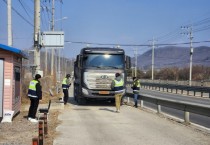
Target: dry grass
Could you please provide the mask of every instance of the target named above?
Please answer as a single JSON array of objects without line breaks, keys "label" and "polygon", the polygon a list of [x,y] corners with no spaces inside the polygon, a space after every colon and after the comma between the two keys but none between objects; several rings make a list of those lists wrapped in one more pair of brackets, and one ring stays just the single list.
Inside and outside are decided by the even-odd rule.
[{"label": "dry grass", "polygon": [[[38,137],[38,124],[29,122],[26,118],[28,112],[26,111],[22,112],[18,115],[18,116],[13,119],[12,123],[1,123],[0,128],[0,145],[13,145],[11,144],[18,145],[25,145],[32,144],[32,138],[37,137]],[[57,110],[52,110],[49,115],[48,128],[48,134],[44,139],[44,144],[47,145],[52,145],[53,143],[53,141],[57,134],[56,133],[56,128],[59,123],[58,119],[59,111]]]},{"label": "dry grass", "polygon": [[[27,118],[28,111],[20,110],[20,113],[15,117],[13,119],[12,123],[1,123],[0,126],[0,145],[13,145],[11,144],[18,145],[25,145],[32,144],[32,138],[34,137],[38,137],[38,124],[29,122]],[[59,110],[50,110],[49,118],[48,123],[48,134],[44,139],[44,144],[47,145],[52,145],[53,141],[57,134],[56,135],[56,130],[55,130],[59,123],[58,117],[59,113]],[[52,90],[54,94],[56,94],[55,85],[53,84],[55,84],[52,78],[50,77],[45,77],[40,80],[41,82],[43,94],[43,98],[41,102],[39,102],[44,104],[48,103],[49,99],[53,100],[57,100],[60,95],[60,94],[54,95],[52,98],[49,93],[49,89],[51,89]],[[22,104],[21,109],[24,108],[25,105],[29,105],[30,101],[30,100],[27,96],[28,86],[31,79],[24,79],[23,81],[22,79],[21,94],[21,99],[22,97],[21,104]]]}]

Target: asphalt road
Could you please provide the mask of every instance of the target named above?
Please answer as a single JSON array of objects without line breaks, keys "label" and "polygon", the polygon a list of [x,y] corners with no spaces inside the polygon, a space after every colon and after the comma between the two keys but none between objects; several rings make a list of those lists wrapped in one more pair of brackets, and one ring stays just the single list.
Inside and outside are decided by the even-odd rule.
[{"label": "asphalt road", "polygon": [[[150,90],[141,89],[141,93],[139,94],[145,94],[158,97],[160,98],[164,98],[171,99],[179,101],[185,101],[193,103],[203,104],[206,105],[210,105],[210,99],[208,98],[203,98],[191,96],[187,96],[179,94],[175,94],[158,91]],[[190,113],[190,120],[191,122],[205,127],[210,128],[210,117],[206,117],[206,116],[199,115],[192,113]],[[162,106],[161,109],[163,113],[167,113],[168,114],[179,118],[182,119],[184,118],[184,111],[182,111]],[[152,104],[150,103],[144,102],[144,106],[154,109],[157,109],[157,105]]]}]

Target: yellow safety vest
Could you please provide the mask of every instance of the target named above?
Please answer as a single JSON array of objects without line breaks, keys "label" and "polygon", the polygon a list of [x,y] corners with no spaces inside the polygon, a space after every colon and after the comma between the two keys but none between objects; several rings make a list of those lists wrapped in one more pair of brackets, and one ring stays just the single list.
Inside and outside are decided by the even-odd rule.
[{"label": "yellow safety vest", "polygon": [[123,89],[124,83],[123,79],[119,80],[121,81],[114,80],[115,83],[114,88],[115,93],[123,93],[124,91],[124,87]]},{"label": "yellow safety vest", "polygon": [[36,84],[39,82],[36,80],[32,80],[29,85],[28,96],[31,98],[38,98],[37,94],[36,93]]},{"label": "yellow safety vest", "polygon": [[67,78],[64,78],[62,82],[62,89],[68,89],[69,87],[69,85],[67,83]]},{"label": "yellow safety vest", "polygon": [[140,92],[140,88],[141,84],[140,86],[140,81],[141,80],[137,79],[133,82],[133,93],[139,93]]}]

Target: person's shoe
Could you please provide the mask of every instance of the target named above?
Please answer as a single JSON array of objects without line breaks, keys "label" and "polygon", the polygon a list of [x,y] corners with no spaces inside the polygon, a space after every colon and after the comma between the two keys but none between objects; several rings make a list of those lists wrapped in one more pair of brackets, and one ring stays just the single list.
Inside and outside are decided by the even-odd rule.
[{"label": "person's shoe", "polygon": [[28,117],[29,122],[32,118],[33,119],[34,118]]},{"label": "person's shoe", "polygon": [[32,118],[31,117],[30,122],[37,123],[39,121],[37,120]]},{"label": "person's shoe", "polygon": [[64,105],[68,104],[66,103],[68,102],[64,102]]}]

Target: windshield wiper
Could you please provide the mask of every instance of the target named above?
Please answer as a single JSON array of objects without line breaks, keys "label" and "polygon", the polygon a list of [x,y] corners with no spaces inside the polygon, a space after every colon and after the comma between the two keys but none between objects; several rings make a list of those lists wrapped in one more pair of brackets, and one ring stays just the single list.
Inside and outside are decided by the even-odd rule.
[{"label": "windshield wiper", "polygon": [[96,66],[92,65],[94,66],[87,66],[90,67],[103,68],[100,66]]},{"label": "windshield wiper", "polygon": [[119,67],[113,66],[106,66],[104,67],[109,67],[117,69],[119,69]]},{"label": "windshield wiper", "polygon": [[119,67],[113,66],[102,66],[90,65],[92,66],[87,66],[90,67],[103,68],[110,68],[119,69]]}]

